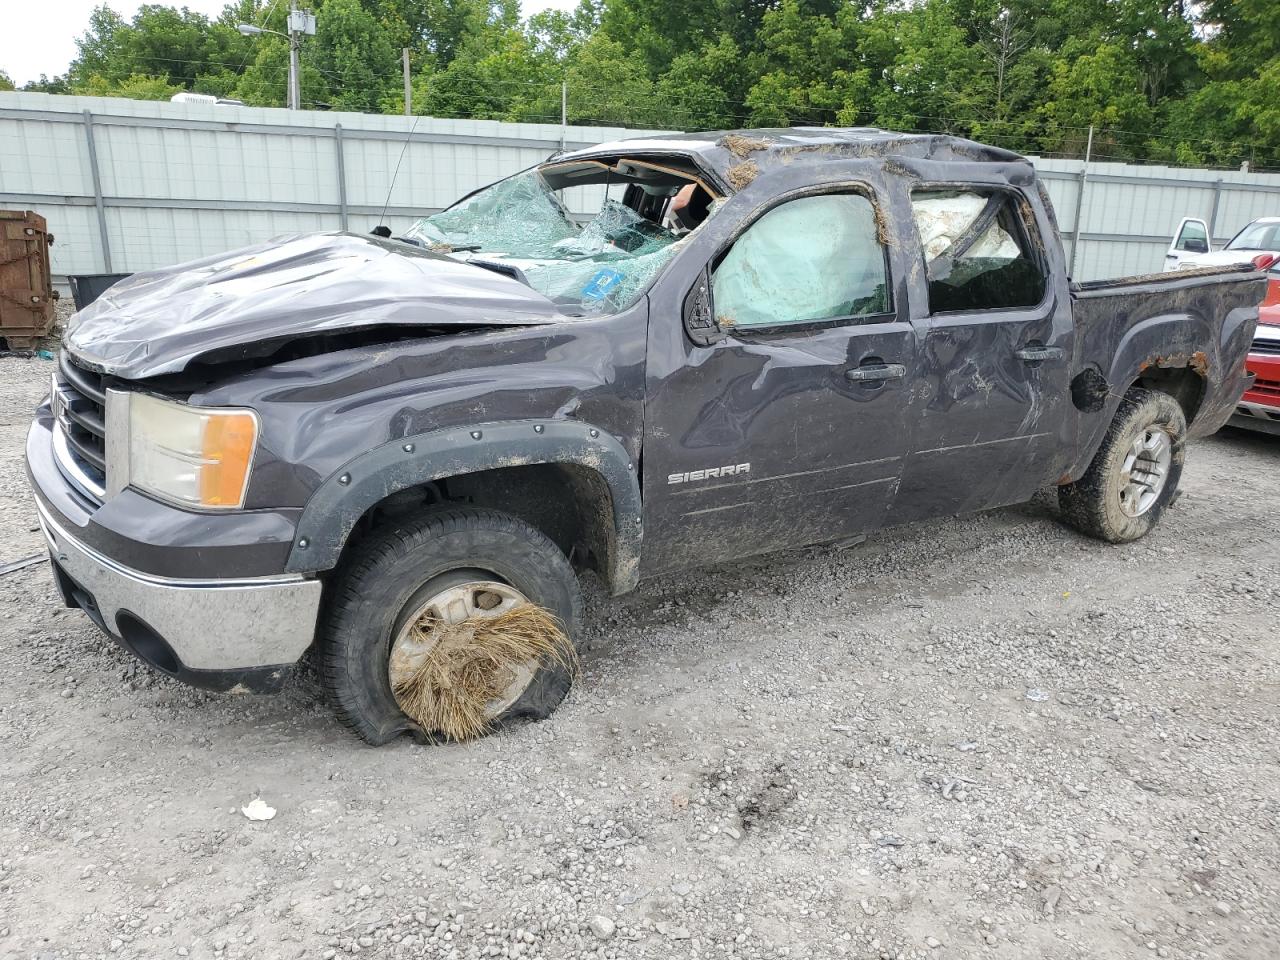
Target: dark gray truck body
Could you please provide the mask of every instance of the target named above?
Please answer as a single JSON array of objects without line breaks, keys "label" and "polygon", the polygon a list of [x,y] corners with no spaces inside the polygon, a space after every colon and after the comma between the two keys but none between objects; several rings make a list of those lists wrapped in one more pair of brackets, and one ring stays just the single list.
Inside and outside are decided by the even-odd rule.
[{"label": "dark gray truck body", "polygon": [[[394,241],[341,233],[296,237],[128,279],[82,313],[70,332],[54,380],[63,402],[39,407],[26,445],[29,471],[63,595],[132,651],[172,675],[216,689],[274,689],[313,640],[326,580],[367,527],[443,501],[485,504],[528,519],[619,594],[648,576],[790,547],[842,540],[888,525],[1023,502],[1046,484],[1069,482],[1085,472],[1127,388],[1140,382],[1166,389],[1183,404],[1192,437],[1213,432],[1229,417],[1248,380],[1243,365],[1266,280],[1251,271],[1186,272],[1079,286],[1070,283],[1053,213],[1029,163],[1012,153],[953,138],[867,131],[775,130],[630,141],[579,151],[571,159],[642,157],[694,165],[724,201],[630,307],[605,315],[575,316],[514,278]],[[791,198],[854,189],[874,204],[889,284],[886,310],[874,316],[742,331],[719,322],[709,301],[708,270],[760,215]],[[261,424],[242,509],[205,513],[173,506],[107,476],[113,443],[108,394],[145,391],[202,407],[247,407]],[[912,215],[913,188],[969,186],[1010,199],[1045,280],[1041,302],[1017,309],[930,312],[929,275]]]}]

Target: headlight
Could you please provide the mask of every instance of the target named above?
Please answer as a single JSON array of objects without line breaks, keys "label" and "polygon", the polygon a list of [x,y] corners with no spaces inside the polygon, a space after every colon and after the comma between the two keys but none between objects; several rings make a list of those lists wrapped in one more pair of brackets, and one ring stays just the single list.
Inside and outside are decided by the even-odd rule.
[{"label": "headlight", "polygon": [[208,509],[235,509],[243,505],[258,433],[257,415],[251,410],[195,407],[138,393],[130,393],[128,407],[129,411],[127,483],[180,506]]}]

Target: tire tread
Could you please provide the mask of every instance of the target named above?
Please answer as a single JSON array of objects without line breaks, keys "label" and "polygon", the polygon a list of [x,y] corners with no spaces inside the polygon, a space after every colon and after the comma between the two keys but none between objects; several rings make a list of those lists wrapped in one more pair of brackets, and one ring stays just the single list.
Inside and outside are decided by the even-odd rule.
[{"label": "tire tread", "polygon": [[[380,745],[409,730],[420,733],[406,716],[402,724],[389,728],[370,719],[379,714],[367,682],[351,675],[354,644],[372,642],[359,626],[369,618],[361,608],[365,601],[362,586],[393,575],[394,568],[419,549],[450,535],[486,532],[523,542],[549,566],[551,577],[564,579],[570,601],[565,626],[571,637],[582,614],[582,600],[576,577],[565,555],[542,531],[511,515],[490,508],[457,506],[434,510],[370,536],[355,546],[332,579],[322,621],[318,666],[321,680],[340,722],[370,744]],[[519,715],[542,719],[557,706],[569,689],[567,681],[553,689],[536,691],[544,694]]]}]

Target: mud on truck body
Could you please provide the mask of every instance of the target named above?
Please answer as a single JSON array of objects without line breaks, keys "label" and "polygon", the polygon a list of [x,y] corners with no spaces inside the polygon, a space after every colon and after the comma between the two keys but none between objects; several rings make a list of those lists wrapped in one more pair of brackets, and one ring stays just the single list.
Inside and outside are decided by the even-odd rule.
[{"label": "mud on truck body", "polygon": [[[552,613],[571,637],[581,608],[577,572],[591,568],[615,595],[646,577],[804,545],[847,540],[883,527],[1022,502],[1056,483],[1065,521],[1098,539],[1121,543],[1146,535],[1175,496],[1187,440],[1218,429],[1250,380],[1243,367],[1266,281],[1247,267],[1071,284],[1051,206],[1027,159],[967,140],[879,131],[790,129],[621,141],[566,154],[473,194],[394,240],[340,233],[296,236],[127,279],[75,318],[26,446],[29,472],[61,595],[136,655],[167,674],[211,689],[273,691],[312,647],[341,717],[370,742],[434,734],[403,709],[398,677],[435,654],[432,629],[470,625],[529,604]],[[488,722],[545,717],[566,695],[573,673],[568,657],[534,657],[498,668],[483,709]]]}]

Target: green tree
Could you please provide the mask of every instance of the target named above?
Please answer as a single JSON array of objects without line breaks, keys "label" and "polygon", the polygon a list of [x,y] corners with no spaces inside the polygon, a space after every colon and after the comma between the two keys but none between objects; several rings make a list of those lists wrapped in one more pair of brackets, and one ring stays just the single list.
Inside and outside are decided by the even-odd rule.
[{"label": "green tree", "polygon": [[0,70],[0,91],[11,91],[15,89],[15,86],[9,76],[2,70]]},{"label": "green tree", "polygon": [[655,104],[662,113],[658,126],[691,129],[733,128],[745,125],[741,104],[745,97],[749,76],[742,52],[732,37],[726,34],[696,51],[677,56],[655,86]]},{"label": "green tree", "polygon": [[378,112],[380,102],[398,83],[397,73],[398,57],[386,34],[375,17],[356,0],[325,0],[317,15],[317,32],[309,51],[309,63],[328,80],[329,105],[340,110]]},{"label": "green tree", "polygon": [[1078,155],[1084,152],[1089,127],[1094,126],[1094,154],[1115,158],[1127,158],[1140,154],[1141,141],[1152,129],[1155,114],[1143,90],[1141,66],[1131,46],[1114,43],[1095,44],[1083,39],[1069,44],[1062,59],[1056,63],[1050,79],[1042,112],[1045,122],[1044,140],[1053,150]]},{"label": "green tree", "polygon": [[886,8],[860,25],[860,49],[871,76],[879,79],[870,93],[870,114],[875,124],[895,129],[967,133],[973,122],[993,100],[991,73],[977,44],[958,15],[960,11],[947,0],[934,0],[904,9]]},{"label": "green tree", "polygon": [[89,96],[118,97],[140,100],[168,100],[175,94],[183,90],[182,86],[171,83],[164,75],[133,74],[121,80],[111,80],[100,76],[90,77],[75,92]]},{"label": "green tree", "polygon": [[37,80],[30,81],[23,86],[24,91],[38,92],[65,95],[71,93],[65,76],[50,77],[42,72]]}]

